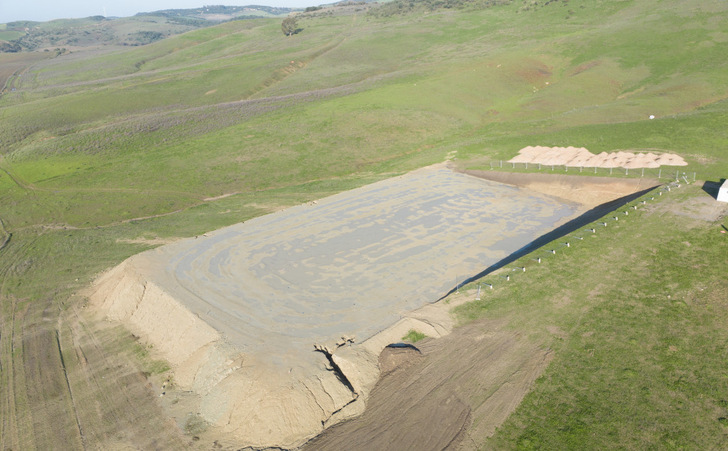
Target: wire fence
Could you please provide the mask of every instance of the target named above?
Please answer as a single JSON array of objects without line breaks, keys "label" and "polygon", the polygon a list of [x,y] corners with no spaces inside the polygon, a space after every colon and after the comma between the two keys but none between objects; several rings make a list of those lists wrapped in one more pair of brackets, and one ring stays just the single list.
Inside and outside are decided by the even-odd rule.
[{"label": "wire fence", "polygon": [[[465,281],[456,287],[455,292],[467,285],[471,288],[477,288],[476,300],[481,300],[487,291],[482,290],[509,286],[520,278],[519,273],[525,273],[527,269],[537,267],[552,258],[558,258],[568,248],[579,245],[583,241],[585,236],[606,234],[611,229],[610,224],[618,224],[621,217],[621,222],[639,219],[639,211],[651,203],[679,188],[683,185],[683,177],[688,178],[681,172],[676,175],[673,171],[672,176],[680,177],[680,180],[666,180],[663,185],[637,198],[633,199],[597,220],[581,225],[548,243],[538,247],[499,268],[480,276]],[[560,166],[555,166],[553,170],[557,170]],[[684,183],[691,184],[691,180]],[[552,170],[549,165],[548,170]]]},{"label": "wire fence", "polygon": [[691,171],[689,172],[678,169],[668,167],[650,168],[636,168],[583,166],[552,165],[537,163],[515,163],[501,160],[489,161],[490,170],[502,171],[555,173],[588,175],[601,176],[613,176],[637,178],[644,177],[667,181],[675,181],[694,182],[697,178],[696,172]]}]

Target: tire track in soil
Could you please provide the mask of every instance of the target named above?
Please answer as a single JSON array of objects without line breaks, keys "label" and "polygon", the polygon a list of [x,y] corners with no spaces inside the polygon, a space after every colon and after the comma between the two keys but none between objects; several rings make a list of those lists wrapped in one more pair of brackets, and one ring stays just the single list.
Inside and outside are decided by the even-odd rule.
[{"label": "tire track in soil", "polygon": [[23,354],[22,362],[24,373],[24,383],[31,415],[32,433],[38,449],[52,449],[60,444],[67,449],[80,449],[84,448],[76,411],[73,404],[72,395],[64,371],[65,364],[57,337],[56,327],[59,311],[51,297],[45,303],[45,309],[40,305],[42,301],[31,302],[23,322],[21,338]]},{"label": "tire track in soil", "polygon": [[[384,374],[371,393],[365,412],[359,417],[332,427],[305,445],[304,450],[331,450],[412,449],[433,450],[456,449],[474,449],[496,430],[517,406],[551,359],[551,352],[506,328],[503,322],[481,320],[454,330],[452,334],[438,339],[431,339],[418,343],[422,355],[413,357],[392,371]],[[385,358],[386,348],[380,360]]]},{"label": "tire track in soil", "polygon": [[[0,377],[0,449],[107,449],[124,448],[128,444],[137,449],[182,449],[189,446],[189,440],[183,436],[174,422],[163,415],[149,379],[141,372],[124,347],[119,355],[109,354],[102,345],[95,328],[87,325],[79,314],[78,300],[72,300],[71,308],[62,313],[59,300],[53,296],[25,303],[12,294],[12,285],[36,240],[32,239],[14,240],[0,252]],[[117,347],[116,334],[107,339]]]},{"label": "tire track in soil", "polygon": [[[0,217],[0,239],[2,239],[2,242],[0,244],[0,251],[1,251],[6,247],[10,240],[13,234],[6,230],[3,220]],[[1,370],[1,366],[0,364],[0,368]]]},{"label": "tire track in soil", "polygon": [[79,418],[78,409],[74,399],[70,383],[61,345],[60,334],[61,325],[62,323],[59,315],[58,326],[55,335],[57,348],[62,368],[74,415],[80,439],[81,439],[83,449],[87,449],[86,442]]},{"label": "tire track in soil", "polygon": [[29,413],[20,410],[24,407],[27,411],[27,400],[23,386],[16,386],[16,382],[25,379],[21,366],[16,365],[16,359],[22,358],[22,353],[17,351],[15,329],[18,321],[16,313],[18,308],[17,299],[7,291],[7,283],[10,273],[15,267],[15,263],[21,260],[25,247],[22,243],[14,242],[12,246],[5,247],[0,255],[0,366],[0,388],[4,388],[0,393],[2,397],[0,409],[0,446],[4,449],[16,449],[20,448],[21,443],[30,447],[34,444],[32,434],[26,432],[26,436],[21,439],[20,435],[23,430],[27,431]]},{"label": "tire track in soil", "polygon": [[[149,380],[123,352],[115,352],[120,339],[112,333],[108,337],[105,330],[100,331],[88,323],[83,314],[76,306],[69,310],[66,326],[70,335],[70,342],[66,344],[73,349],[73,365],[69,372],[70,383],[79,395],[85,408],[78,413],[86,434],[87,446],[96,449],[130,446],[137,449],[157,449],[161,447],[171,449],[181,449],[189,446],[188,440],[183,436],[172,420],[167,420],[156,401],[156,395]],[[103,343],[109,343],[114,349],[104,347]]]},{"label": "tire track in soil", "polygon": [[[320,57],[336,49],[347,40],[351,33],[349,32],[338,38],[332,39],[331,42],[323,46],[301,61],[297,64],[293,61],[287,66],[276,70],[268,79],[261,83],[258,88],[253,90],[246,98],[251,99],[262,92],[282,82]],[[351,27],[355,25],[358,16],[353,15]]]},{"label": "tire track in soil", "polygon": [[3,313],[2,322],[0,325],[0,388],[3,388],[0,409],[0,448],[5,449],[14,449],[19,446],[19,441],[17,433],[17,421],[16,404],[14,386],[14,377],[15,369],[13,363],[13,343],[14,339],[13,326],[15,319],[15,300],[9,297],[4,297],[0,292],[0,301],[4,304],[9,304],[10,314],[9,321],[6,321]]},{"label": "tire track in soil", "polygon": [[65,370],[65,362],[56,325],[60,311],[53,294],[44,299],[34,299],[30,302],[18,299],[12,292],[11,284],[13,279],[21,276],[37,238],[31,238],[27,240],[14,241],[0,253],[0,299],[2,306],[0,329],[0,362],[2,366],[2,395],[0,415],[0,444],[3,449],[48,449],[60,447],[78,449],[84,448],[80,433],[80,426]]}]

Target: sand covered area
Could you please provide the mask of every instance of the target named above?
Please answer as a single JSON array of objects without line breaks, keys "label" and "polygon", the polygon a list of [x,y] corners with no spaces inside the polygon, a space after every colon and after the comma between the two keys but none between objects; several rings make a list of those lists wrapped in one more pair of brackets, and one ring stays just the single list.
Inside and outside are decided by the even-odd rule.
[{"label": "sand covered area", "polygon": [[629,169],[644,168],[658,168],[662,166],[684,166],[688,165],[680,155],[667,153],[639,152],[632,152],[620,151],[611,153],[603,152],[595,155],[585,148],[565,147],[527,146],[520,150],[517,156],[507,162],[514,163],[524,163],[548,165],[558,165],[574,167],[623,168]]},{"label": "sand covered area", "polygon": [[194,238],[183,240],[134,256],[98,279],[91,297],[107,319],[121,322],[172,363],[177,385],[197,395],[196,412],[216,430],[234,437],[240,446],[293,448],[302,444],[328,426],[362,412],[367,397],[379,377],[378,357],[384,346],[397,341],[413,326],[430,336],[446,335],[452,326],[447,305],[432,304],[468,276],[472,276],[585,210],[584,206],[450,170],[439,165],[255,219]]}]

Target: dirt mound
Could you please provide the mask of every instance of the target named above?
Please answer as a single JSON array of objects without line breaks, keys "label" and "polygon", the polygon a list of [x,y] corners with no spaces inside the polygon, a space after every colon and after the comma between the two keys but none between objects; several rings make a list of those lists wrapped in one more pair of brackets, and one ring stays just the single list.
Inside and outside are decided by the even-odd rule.
[{"label": "dirt mound", "polygon": [[413,346],[393,346],[389,345],[380,354],[379,359],[380,377],[383,377],[396,370],[409,367],[418,363],[423,357],[421,351],[417,348]]},{"label": "dirt mound", "polygon": [[625,168],[629,169],[638,168],[657,168],[663,165],[674,166],[683,166],[687,165],[683,158],[676,154],[644,152],[630,152],[620,151],[612,153],[603,152],[595,155],[585,148],[562,147],[527,146],[519,151],[519,155],[508,161],[512,163],[525,163],[549,165],[560,165],[574,167]]}]

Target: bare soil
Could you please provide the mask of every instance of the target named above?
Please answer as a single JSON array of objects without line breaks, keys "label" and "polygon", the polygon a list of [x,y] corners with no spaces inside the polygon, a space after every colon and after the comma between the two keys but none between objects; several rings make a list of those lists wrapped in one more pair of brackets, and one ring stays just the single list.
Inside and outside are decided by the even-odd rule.
[{"label": "bare soil", "polygon": [[[330,428],[304,446],[305,450],[349,449],[354,450],[385,449],[476,449],[515,409],[529,390],[533,382],[547,366],[552,356],[549,349],[503,327],[503,323],[491,320],[482,320],[453,330],[451,334],[436,340],[428,339],[416,344],[420,352],[409,349],[385,349],[380,356],[381,378],[370,395],[364,415]],[[581,204],[593,208],[657,185],[658,181],[651,179],[623,179],[543,174],[504,173],[489,171],[464,171],[469,174],[490,180],[513,185]],[[455,301],[459,296],[453,293],[448,299]],[[560,335],[561,331],[552,329],[551,334]]]},{"label": "bare soil", "polygon": [[426,339],[417,343],[422,355],[413,350],[385,349],[380,360],[384,370],[395,361],[400,364],[381,378],[370,395],[365,412],[360,417],[332,427],[305,445],[303,450],[442,449],[473,449],[494,431],[520,403],[534,381],[548,364],[552,356],[549,350],[523,336],[505,328],[503,323],[491,320],[482,320],[454,330],[450,335],[437,339]]},{"label": "bare soil", "polygon": [[64,311],[53,296],[30,303],[7,294],[6,283],[9,275],[30,258],[29,244],[17,240],[2,251],[8,253],[0,266],[0,404],[0,450],[25,449],[182,449],[190,443],[173,422],[167,419],[157,401],[153,378],[140,367],[138,360],[131,351],[134,341],[132,336],[121,328],[89,321],[85,316],[78,299],[70,300],[73,306]]},{"label": "bare soil", "polygon": [[655,187],[660,183],[657,179],[649,178],[620,178],[589,176],[583,176],[560,174],[526,173],[518,173],[478,170],[464,170],[465,173],[488,180],[511,185],[583,205],[592,208],[649,188]]},{"label": "bare soil", "polygon": [[705,221],[712,222],[717,221],[728,214],[728,204],[717,201],[713,198],[705,196],[705,197],[678,202],[674,202],[669,209],[670,213],[700,221]]},{"label": "bare soil", "polygon": [[[202,440],[223,439],[226,446],[242,446],[296,448],[331,425],[332,429],[305,445],[312,449],[341,448],[353,449],[473,447],[490,435],[512,412],[549,361],[549,350],[491,321],[464,326],[445,338],[423,342],[420,350],[384,347],[401,339],[414,324],[430,328],[429,337],[446,335],[452,328],[437,312],[411,312],[415,305],[399,305],[396,316],[389,318],[384,309],[413,294],[413,287],[435,287],[434,301],[451,287],[459,273],[448,273],[454,263],[439,267],[450,255],[437,247],[470,244],[455,254],[477,256],[476,267],[481,270],[487,259],[507,257],[493,250],[504,248],[487,241],[513,230],[519,219],[553,215],[554,203],[538,210],[506,189],[490,199],[448,201],[448,205],[466,206],[465,210],[438,217],[424,235],[409,236],[436,208],[432,197],[440,183],[447,180],[447,196],[454,196],[459,185],[438,166],[362,189],[251,221],[246,224],[178,242],[134,257],[102,277],[93,296],[108,319],[120,321],[171,363],[178,389],[167,396],[179,400],[180,413],[169,413],[182,425],[188,412],[197,412]],[[469,171],[471,175],[524,188],[526,196],[540,199],[559,197],[575,211],[583,211],[656,185],[656,180]],[[335,291],[352,275],[384,271],[371,285],[367,276],[342,285],[359,287],[357,293]],[[456,238],[453,229],[474,226],[478,245],[492,246],[480,255],[468,234]],[[391,224],[402,223],[404,217],[421,221],[405,228],[407,240],[400,240]],[[322,295],[329,310],[337,307],[338,321],[320,320]],[[194,300],[177,287],[180,283],[201,299],[220,301],[197,308]],[[375,336],[350,324],[367,319],[366,328],[376,319]],[[381,247],[398,258],[381,261],[374,257]],[[371,236],[371,224],[382,224],[384,235]],[[236,297],[256,289],[260,292],[243,303]],[[480,180],[468,192],[489,193]],[[279,322],[277,309],[297,307]],[[519,208],[513,221],[502,223],[514,205]],[[471,218],[467,223],[450,224],[444,218]],[[352,306],[336,307],[354,295],[360,296]],[[320,336],[311,334],[324,326],[337,328]],[[403,283],[415,274],[429,283]],[[208,295],[199,290],[209,280],[215,280]],[[262,298],[263,316],[250,309]],[[397,283],[378,286],[398,271]],[[235,250],[232,237],[245,245],[243,252]],[[406,185],[408,196],[403,208],[400,191]],[[511,253],[528,241],[508,244]],[[241,322],[240,308],[246,315],[258,319]],[[447,298],[450,306],[459,300],[456,292]],[[202,285],[189,285],[203,274]],[[315,259],[312,250],[327,251]],[[355,234],[367,230],[366,241]],[[373,256],[359,265],[362,254]],[[371,203],[377,215],[366,214]],[[292,289],[310,285],[303,293]],[[341,329],[342,318],[347,318],[347,328]],[[302,276],[311,273],[316,284]],[[346,231],[346,240],[334,239]],[[196,394],[186,400],[183,391]],[[415,245],[412,258],[406,251]],[[271,300],[289,299],[279,305]],[[291,417],[300,423],[280,420]],[[416,298],[429,297],[418,291]],[[423,198],[428,206],[418,206]]]},{"label": "bare soil", "polygon": [[84,447],[88,449],[180,449],[190,445],[191,438],[185,436],[175,423],[166,417],[159,402],[158,383],[151,374],[138,367],[130,350],[134,343],[134,338],[120,327],[112,327],[107,324],[94,324],[81,312],[75,309],[66,314],[66,321],[60,325],[60,331],[63,335],[65,368],[69,378],[69,389],[73,395],[75,413],[81,430]]},{"label": "bare soil", "polygon": [[170,363],[180,388],[200,395],[195,410],[218,434],[232,436],[241,446],[295,448],[321,432],[323,428],[360,413],[379,375],[377,358],[384,347],[400,339],[412,326],[429,336],[446,335],[451,320],[424,306],[437,301],[457,283],[529,244],[537,237],[584,211],[581,205],[452,172],[440,164],[394,178],[193,238],[183,240],[134,256],[99,279],[91,296],[105,318],[123,324]]}]

